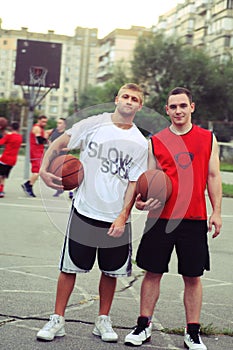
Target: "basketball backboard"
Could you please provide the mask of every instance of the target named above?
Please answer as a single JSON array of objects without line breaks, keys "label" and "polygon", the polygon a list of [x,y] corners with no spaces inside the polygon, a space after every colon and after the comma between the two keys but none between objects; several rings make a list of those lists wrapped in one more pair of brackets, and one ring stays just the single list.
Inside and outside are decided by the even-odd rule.
[{"label": "basketball backboard", "polygon": [[18,39],[17,42],[17,51],[16,60],[15,77],[14,81],[15,85],[28,86],[44,87],[55,88],[59,88],[60,82],[61,54],[62,45],[58,43],[38,41]]}]

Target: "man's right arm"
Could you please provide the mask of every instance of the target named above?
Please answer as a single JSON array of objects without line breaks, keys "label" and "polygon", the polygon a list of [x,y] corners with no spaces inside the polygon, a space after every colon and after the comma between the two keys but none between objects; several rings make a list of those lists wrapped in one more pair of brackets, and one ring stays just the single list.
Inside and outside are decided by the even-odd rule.
[{"label": "man's right arm", "polygon": [[65,149],[67,150],[67,146],[69,142],[70,138],[70,136],[65,133],[52,142],[47,150],[44,155],[40,170],[40,177],[42,178],[46,185],[52,188],[57,189],[63,189],[63,186],[54,183],[54,180],[57,181],[61,182],[62,179],[48,172],[48,169],[50,164],[53,159],[59,155],[61,151]]}]

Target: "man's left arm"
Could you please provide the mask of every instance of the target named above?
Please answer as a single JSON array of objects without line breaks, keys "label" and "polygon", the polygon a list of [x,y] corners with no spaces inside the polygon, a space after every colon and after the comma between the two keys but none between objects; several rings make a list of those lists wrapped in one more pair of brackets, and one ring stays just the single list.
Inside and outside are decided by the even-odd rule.
[{"label": "man's left arm", "polygon": [[136,193],[136,182],[134,181],[129,181],[128,186],[126,190],[124,200],[124,204],[121,212],[112,224],[108,232],[108,235],[114,237],[120,237],[124,233],[125,225],[126,222],[130,215],[131,210],[134,204]]},{"label": "man's left arm", "polygon": [[208,193],[212,207],[212,214],[210,215],[208,227],[211,232],[213,224],[215,227],[215,231],[212,236],[214,238],[218,236],[220,232],[222,225],[221,213],[222,195],[222,184],[220,170],[220,166],[218,146],[217,141],[213,134],[213,142],[211,156],[209,162],[208,176],[207,183],[207,187]]}]

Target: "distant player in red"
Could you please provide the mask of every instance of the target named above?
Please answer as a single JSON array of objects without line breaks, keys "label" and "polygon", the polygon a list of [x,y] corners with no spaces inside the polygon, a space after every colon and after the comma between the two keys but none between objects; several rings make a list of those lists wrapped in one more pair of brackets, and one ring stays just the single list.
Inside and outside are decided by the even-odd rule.
[{"label": "distant player in red", "polygon": [[33,191],[33,186],[37,180],[39,176],[39,173],[40,167],[44,153],[44,146],[47,142],[47,140],[48,136],[44,129],[47,123],[47,117],[43,115],[38,118],[38,119],[37,123],[33,125],[32,129],[30,133],[30,152],[31,172],[32,174],[29,180],[22,184],[22,187],[26,194],[31,197],[36,197]]},{"label": "distant player in red", "polygon": [[11,132],[7,134],[4,135],[0,140],[0,145],[4,145],[5,147],[3,152],[1,156],[0,157],[0,198],[3,198],[5,195],[4,191],[4,187],[5,179],[8,178],[11,170],[16,163],[17,161],[18,153],[22,143],[22,136],[19,132],[19,123],[14,121],[11,125]]}]

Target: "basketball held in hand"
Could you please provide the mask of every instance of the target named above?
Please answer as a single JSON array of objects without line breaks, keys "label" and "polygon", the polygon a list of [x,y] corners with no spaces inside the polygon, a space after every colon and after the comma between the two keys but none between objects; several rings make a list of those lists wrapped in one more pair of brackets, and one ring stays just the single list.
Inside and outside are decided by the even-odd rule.
[{"label": "basketball held in hand", "polygon": [[140,176],[137,181],[136,188],[136,192],[137,194],[141,193],[141,198],[144,202],[150,198],[157,199],[164,204],[169,198],[172,192],[172,184],[170,179],[162,170],[154,169],[152,170],[148,170],[140,175]]},{"label": "basketball held in hand", "polygon": [[8,120],[4,117],[0,117],[0,131],[3,130],[3,132],[6,128],[8,124]]},{"label": "basketball held in hand", "polygon": [[72,190],[80,186],[84,176],[84,171],[83,166],[79,159],[73,156],[74,155],[61,155],[53,159],[50,164],[48,170],[51,173],[57,176],[62,178],[62,185],[64,186],[64,190]]}]

